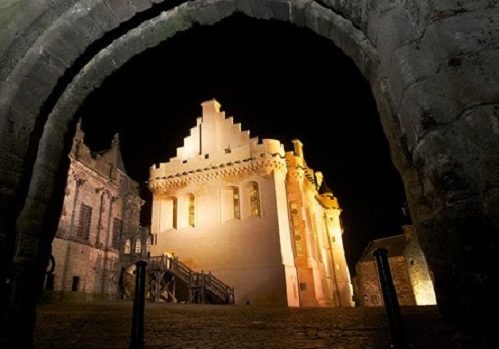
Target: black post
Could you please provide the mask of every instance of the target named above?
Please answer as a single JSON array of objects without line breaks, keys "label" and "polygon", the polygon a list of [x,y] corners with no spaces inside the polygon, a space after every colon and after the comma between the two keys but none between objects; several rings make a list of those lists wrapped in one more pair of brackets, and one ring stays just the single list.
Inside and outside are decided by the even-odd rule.
[{"label": "black post", "polygon": [[391,275],[389,263],[387,255],[388,251],[383,248],[379,248],[372,252],[376,259],[379,277],[381,284],[383,299],[388,318],[390,329],[392,343],[391,344],[391,348],[398,349],[404,349],[408,348],[406,336],[396,292]]},{"label": "black post", "polygon": [[133,313],[131,334],[130,349],[144,349],[144,316],[145,294],[145,286],[146,272],[147,261],[136,261],[136,281],[135,294],[133,306]]}]

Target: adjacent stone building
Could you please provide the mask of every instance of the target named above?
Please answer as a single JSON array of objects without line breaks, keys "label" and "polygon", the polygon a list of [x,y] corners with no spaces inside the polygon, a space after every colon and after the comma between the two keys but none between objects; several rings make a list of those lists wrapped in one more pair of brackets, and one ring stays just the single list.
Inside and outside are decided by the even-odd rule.
[{"label": "adjacent stone building", "polygon": [[93,154],[84,143],[84,134],[78,126],[69,157],[70,164],[62,212],[56,236],[52,245],[52,254],[55,260],[55,268],[52,273],[47,275],[44,288],[49,291],[75,292],[87,295],[116,295],[121,264],[127,264],[132,251],[142,252],[146,250],[148,235],[139,229],[140,210],[143,202],[139,195],[138,183],[127,176],[122,162],[118,137],[114,137],[110,150]]},{"label": "adjacent stone building", "polygon": [[194,270],[210,271],[223,282],[235,287],[235,303],[268,304],[280,304],[292,306],[352,306],[352,289],[342,243],[342,230],[339,219],[341,210],[336,199],[326,185],[322,175],[307,166],[300,141],[294,140],[294,150],[286,152],[279,140],[250,138],[249,131],[241,131],[241,125],[226,117],[216,99],[202,103],[203,114],[185,139],[183,147],[177,148],[177,156],[164,163],[153,165],[150,169],[149,187],[153,194],[151,256],[174,255]]},{"label": "adjacent stone building", "polygon": [[424,254],[420,248],[415,230],[410,224],[403,226],[403,234],[371,241],[365,250],[356,266],[356,275],[354,279],[356,300],[357,305],[364,306],[382,306],[383,302],[375,259],[372,253],[378,248],[384,248],[388,250],[388,257],[393,280],[400,305],[432,305],[436,304],[436,299],[431,274],[428,268]]}]

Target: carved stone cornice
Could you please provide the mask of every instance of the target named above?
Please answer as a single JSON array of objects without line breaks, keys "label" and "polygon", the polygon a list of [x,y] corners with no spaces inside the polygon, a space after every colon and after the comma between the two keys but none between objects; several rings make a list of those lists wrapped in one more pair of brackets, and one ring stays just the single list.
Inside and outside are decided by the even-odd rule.
[{"label": "carved stone cornice", "polygon": [[286,173],[287,169],[285,160],[276,153],[270,157],[258,159],[251,158],[239,161],[224,163],[209,168],[199,169],[181,173],[174,174],[160,178],[154,178],[149,180],[149,189],[155,194],[166,194],[170,189],[182,187],[190,184],[207,182],[215,179],[227,177],[239,176],[254,173],[262,176],[271,174],[274,171],[282,171]]},{"label": "carved stone cornice", "polygon": [[70,168],[72,172],[72,178],[77,184],[79,186],[88,180],[92,179],[101,183],[102,188],[105,187],[108,192],[108,195],[118,195],[119,185],[108,178],[102,175],[91,168],[87,165],[83,163],[73,159],[71,159],[71,163]]}]

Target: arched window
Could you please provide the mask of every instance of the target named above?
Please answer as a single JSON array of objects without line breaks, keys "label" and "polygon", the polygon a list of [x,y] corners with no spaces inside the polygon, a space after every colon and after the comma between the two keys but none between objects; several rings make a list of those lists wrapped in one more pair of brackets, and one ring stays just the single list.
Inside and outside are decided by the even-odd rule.
[{"label": "arched window", "polygon": [[146,240],[146,252],[148,253],[150,252],[151,242],[151,238],[149,235]]},{"label": "arched window", "polygon": [[247,207],[245,216],[261,216],[260,199],[259,187],[257,182],[249,182],[245,184],[245,193],[246,207]]},{"label": "arched window", "polygon": [[221,196],[221,217],[223,222],[233,219],[241,219],[240,202],[240,197],[239,188],[234,186],[230,186],[222,189]]},{"label": "arched window", "polygon": [[135,252],[136,254],[140,254],[142,249],[141,241],[138,237],[135,242]]},{"label": "arched window", "polygon": [[125,241],[124,248],[124,254],[130,254],[131,252],[131,243],[130,239],[128,239]]}]

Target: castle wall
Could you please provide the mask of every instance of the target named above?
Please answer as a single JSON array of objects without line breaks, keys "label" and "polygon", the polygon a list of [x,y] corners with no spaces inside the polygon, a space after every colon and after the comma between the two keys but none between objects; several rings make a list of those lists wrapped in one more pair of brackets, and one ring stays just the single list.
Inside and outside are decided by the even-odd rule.
[{"label": "castle wall", "polygon": [[[151,246],[151,255],[173,254],[194,270],[210,271],[227,285],[236,286],[235,298],[237,303],[251,302],[261,304],[287,304],[285,276],[280,250],[279,228],[277,210],[276,192],[272,175],[264,176],[248,176],[243,178],[219,179],[206,183],[190,185],[176,192],[176,197],[180,199],[178,203],[178,228],[160,229],[171,224],[172,205],[162,200],[160,212],[164,222],[159,224],[160,230],[154,232],[157,236],[157,242]],[[227,210],[222,199],[223,191],[228,188],[240,188],[241,202],[241,218],[227,219],[223,213]],[[260,216],[247,215],[248,197],[244,192],[244,185],[249,182],[259,184],[261,211]],[[187,211],[180,206],[185,204],[182,198],[191,193],[195,195],[195,227],[188,225],[186,221]]]},{"label": "castle wall", "polygon": [[319,184],[315,177],[316,173],[305,165],[301,143],[295,140],[295,152],[285,153],[283,145],[278,140],[264,139],[260,144],[230,118],[226,118],[217,100],[203,102],[203,115],[184,140],[184,146],[177,148],[177,156],[164,163],[153,165],[150,169],[149,187],[153,193],[151,232],[153,237],[151,256],[173,254],[194,270],[210,271],[225,283],[234,286],[236,303],[246,302],[264,304],[286,304],[290,306],[352,306],[352,290],[341,241],[342,232],[339,221],[340,207],[331,192],[319,194]]}]

